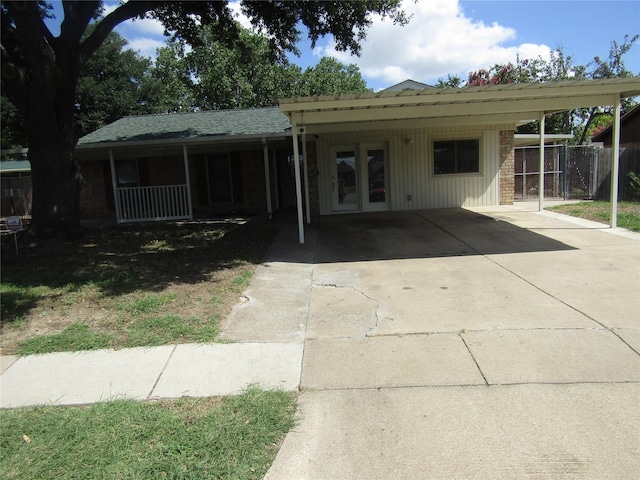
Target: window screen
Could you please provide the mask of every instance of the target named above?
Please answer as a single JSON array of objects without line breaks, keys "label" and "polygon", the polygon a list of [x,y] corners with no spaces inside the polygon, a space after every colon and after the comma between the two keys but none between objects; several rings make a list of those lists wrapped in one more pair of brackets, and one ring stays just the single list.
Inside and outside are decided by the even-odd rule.
[{"label": "window screen", "polygon": [[479,139],[466,139],[462,140],[434,141],[434,175],[452,174],[479,173]]}]

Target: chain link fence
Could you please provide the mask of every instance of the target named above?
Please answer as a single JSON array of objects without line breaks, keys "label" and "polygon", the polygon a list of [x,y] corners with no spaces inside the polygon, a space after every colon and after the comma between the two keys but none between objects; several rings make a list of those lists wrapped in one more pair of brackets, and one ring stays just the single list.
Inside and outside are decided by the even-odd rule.
[{"label": "chain link fence", "polygon": [[[589,200],[610,198],[612,149],[592,146],[579,146],[554,145],[545,147],[544,158],[544,197],[550,199],[570,199]],[[539,180],[539,147],[515,147],[515,165],[514,200],[533,200],[538,198]],[[633,172],[637,175],[640,171],[640,148],[636,147],[620,148],[620,160],[618,194],[619,200],[631,200],[635,197],[629,186],[630,181],[629,172]]]}]

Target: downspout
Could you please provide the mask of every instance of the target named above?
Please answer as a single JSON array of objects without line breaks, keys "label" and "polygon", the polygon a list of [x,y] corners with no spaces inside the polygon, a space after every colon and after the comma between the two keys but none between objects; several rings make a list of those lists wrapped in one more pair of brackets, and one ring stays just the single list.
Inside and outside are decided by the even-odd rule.
[{"label": "downspout", "polygon": [[612,133],[612,157],[611,180],[611,193],[610,200],[611,204],[610,223],[611,228],[617,228],[617,213],[619,164],[620,132],[621,102],[619,96],[616,96],[614,104],[614,119]]},{"label": "downspout", "polygon": [[310,203],[309,187],[308,170],[307,153],[306,134],[306,130],[301,126],[302,134],[302,145],[303,157],[304,177],[305,199],[306,212],[307,224],[311,224]]},{"label": "downspout", "polygon": [[117,189],[117,177],[116,173],[114,156],[112,150],[113,149],[109,149],[109,156],[111,172],[112,180],[112,187],[114,196],[114,200],[116,213],[116,219],[118,224],[122,223],[121,212],[120,201]]},{"label": "downspout", "polygon": [[266,192],[267,210],[268,218],[272,220],[272,209],[271,194],[270,175],[269,158],[269,154],[267,142],[266,138],[263,137],[262,140],[263,150],[264,166],[265,176]]},{"label": "downspout", "polygon": [[187,193],[187,198],[188,216],[189,220],[193,220],[193,209],[191,189],[189,170],[189,160],[187,148],[186,144],[183,144],[183,152],[184,162],[185,174]]},{"label": "downspout", "polygon": [[545,154],[544,150],[545,142],[545,113],[541,111],[539,126],[539,170],[539,184],[538,188],[539,202],[539,211],[543,211],[544,207],[544,160]]},{"label": "downspout", "polygon": [[[292,125],[293,152],[294,154],[294,169],[296,188],[297,213],[299,240],[299,244],[304,244],[304,227],[302,199],[302,192],[299,159],[298,132],[298,127],[292,117],[291,121]],[[301,133],[304,133],[304,127],[300,127]]]}]

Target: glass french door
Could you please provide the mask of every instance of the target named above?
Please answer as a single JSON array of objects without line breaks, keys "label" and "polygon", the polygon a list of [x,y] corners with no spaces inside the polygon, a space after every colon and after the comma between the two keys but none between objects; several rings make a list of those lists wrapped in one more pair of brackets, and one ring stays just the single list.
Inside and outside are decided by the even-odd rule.
[{"label": "glass french door", "polygon": [[367,195],[365,204],[368,210],[373,210],[386,209],[388,202],[387,194],[386,165],[386,156],[384,148],[366,148],[366,173]]},{"label": "glass french door", "polygon": [[356,148],[346,148],[344,149],[336,149],[333,156],[333,172],[331,180],[333,203],[333,207],[335,211],[347,211],[359,209],[359,191],[358,187],[359,179],[357,156]]},{"label": "glass french door", "polygon": [[386,144],[371,144],[355,146],[339,147],[332,150],[332,161],[331,192],[334,211],[366,211],[387,210],[389,204],[387,176],[388,164]]}]

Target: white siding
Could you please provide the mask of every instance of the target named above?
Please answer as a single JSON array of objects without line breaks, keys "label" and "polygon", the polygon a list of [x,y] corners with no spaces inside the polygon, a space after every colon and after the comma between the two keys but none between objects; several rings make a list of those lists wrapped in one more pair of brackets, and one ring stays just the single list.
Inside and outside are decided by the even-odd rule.
[{"label": "white siding", "polygon": [[[391,211],[472,206],[495,205],[499,204],[499,130],[512,130],[514,125],[494,125],[482,127],[455,127],[420,129],[384,130],[323,134],[317,143],[319,166],[320,214],[333,214],[330,176],[333,159],[329,158],[331,147],[335,145],[358,144],[369,142],[388,142],[389,166],[387,185]],[[480,138],[481,142],[480,174],[433,176],[432,141],[443,138]]]}]

